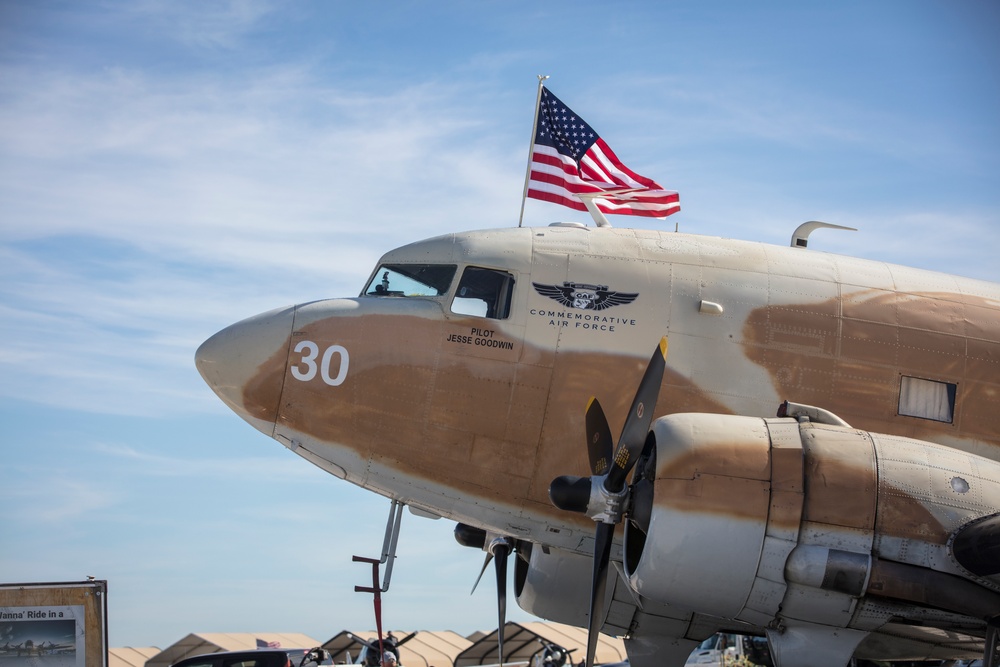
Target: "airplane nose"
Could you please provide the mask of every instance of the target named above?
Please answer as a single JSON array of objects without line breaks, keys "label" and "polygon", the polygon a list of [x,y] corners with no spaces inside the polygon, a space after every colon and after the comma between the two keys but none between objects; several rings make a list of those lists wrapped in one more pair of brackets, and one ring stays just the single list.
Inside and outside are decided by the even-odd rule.
[{"label": "airplane nose", "polygon": [[285,307],[266,312],[229,326],[210,337],[197,350],[195,359],[198,370],[209,387],[239,416],[266,435],[272,436],[277,415],[288,352],[289,341],[293,324],[294,307]]}]

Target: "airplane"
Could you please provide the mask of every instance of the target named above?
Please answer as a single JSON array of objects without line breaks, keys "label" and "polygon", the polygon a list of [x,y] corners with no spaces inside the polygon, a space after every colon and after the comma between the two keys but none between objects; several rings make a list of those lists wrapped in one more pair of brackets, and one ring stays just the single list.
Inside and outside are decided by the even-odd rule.
[{"label": "airplane", "polygon": [[49,655],[59,653],[75,652],[75,646],[72,644],[57,644],[49,640],[45,640],[36,644],[32,639],[28,639],[16,644],[10,644],[10,642],[5,642],[3,646],[0,646],[0,653],[7,655],[16,652],[17,656],[21,656],[25,653],[29,658],[33,655],[38,656]]},{"label": "airplane", "polygon": [[35,647],[39,654],[45,654],[62,653],[75,652],[75,645],[71,643],[64,643],[58,644],[50,640],[42,642]]},{"label": "airplane", "polygon": [[538,660],[543,667],[565,667],[571,664],[571,655],[576,649],[567,649],[548,642],[543,642],[544,648]]},{"label": "airplane", "polygon": [[415,631],[400,639],[396,638],[391,631],[382,639],[381,648],[378,641],[370,641],[350,633],[346,635],[352,640],[362,645],[363,648],[359,654],[357,663],[370,667],[378,667],[382,662],[382,657],[385,652],[393,653],[398,664],[400,658],[399,647],[417,635]]},{"label": "airplane", "polygon": [[359,295],[278,308],[226,327],[199,346],[195,361],[204,380],[237,415],[302,458],[337,477],[409,506],[415,513],[457,521],[456,539],[496,557],[501,628],[505,604],[505,562],[513,552],[515,598],[522,609],[543,618],[590,629],[589,667],[598,631],[623,637],[632,667],[683,665],[695,645],[719,630],[766,637],[775,666],[842,667],[852,660],[918,660],[983,657],[994,667],[1000,658],[1000,284],[817,251],[797,232],[790,247],[669,231],[556,223],[550,226],[491,229],[442,235],[391,250],[381,258]]}]

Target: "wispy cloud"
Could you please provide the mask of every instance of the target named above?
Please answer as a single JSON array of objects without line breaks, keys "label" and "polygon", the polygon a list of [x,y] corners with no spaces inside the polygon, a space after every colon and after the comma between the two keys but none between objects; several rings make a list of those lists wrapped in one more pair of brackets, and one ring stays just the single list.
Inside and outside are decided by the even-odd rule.
[{"label": "wispy cloud", "polygon": [[81,479],[59,470],[44,476],[47,483],[43,485],[36,484],[33,477],[24,480],[8,479],[4,485],[3,496],[5,500],[0,515],[4,516],[8,525],[15,523],[20,526],[34,524],[44,530],[42,524],[57,527],[92,513],[108,508],[114,504],[118,492],[106,489],[98,480]]},{"label": "wispy cloud", "polygon": [[[485,227],[502,223],[504,203],[514,213],[516,175],[500,176],[487,166],[495,138],[479,132],[454,85],[419,85],[387,93],[335,88],[296,66],[275,68],[247,77],[151,77],[143,72],[115,69],[97,72],[48,71],[17,65],[3,68],[13,92],[0,110],[0,196],[8,204],[3,223],[4,282],[0,290],[7,316],[2,327],[4,376],[20,380],[0,383],[0,392],[77,409],[148,415],[150,410],[192,409],[193,359],[196,344],[225,324],[277,305],[323,297],[355,295],[380,254],[391,245],[449,229],[457,215]],[[449,213],[439,217],[441,200],[449,201]]]},{"label": "wispy cloud", "polygon": [[326,476],[303,463],[294,455],[246,456],[236,459],[199,455],[197,466],[192,466],[191,456],[170,456],[159,450],[142,449],[130,444],[105,442],[94,445],[91,449],[94,455],[105,457],[117,470],[125,466],[134,473],[158,477],[183,477],[193,482],[200,478],[224,478],[248,485],[258,485],[276,477],[286,480],[296,480],[300,483],[327,481]]},{"label": "wispy cloud", "polygon": [[188,48],[201,49],[233,49],[241,45],[246,38],[261,27],[263,22],[276,12],[287,8],[288,4],[269,0],[221,0],[201,3],[171,2],[167,0],[140,0],[115,6],[121,17],[147,29],[154,28]]}]

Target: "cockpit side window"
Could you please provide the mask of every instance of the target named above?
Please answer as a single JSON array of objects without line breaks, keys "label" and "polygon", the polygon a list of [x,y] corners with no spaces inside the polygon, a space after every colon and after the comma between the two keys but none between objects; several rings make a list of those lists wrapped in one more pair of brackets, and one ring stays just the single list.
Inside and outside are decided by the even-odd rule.
[{"label": "cockpit side window", "polygon": [[362,295],[373,296],[415,297],[420,296],[440,296],[446,293],[450,287],[457,269],[457,265],[427,264],[382,264],[377,270]]},{"label": "cockpit side window", "polygon": [[451,308],[454,314],[471,315],[493,319],[506,319],[510,316],[511,299],[515,281],[512,274],[498,270],[470,266],[465,269],[458,287]]}]

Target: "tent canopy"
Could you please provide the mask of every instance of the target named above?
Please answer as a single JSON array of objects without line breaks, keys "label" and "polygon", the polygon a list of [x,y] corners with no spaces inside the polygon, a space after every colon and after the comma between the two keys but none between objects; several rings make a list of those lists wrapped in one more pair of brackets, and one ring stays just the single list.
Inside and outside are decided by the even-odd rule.
[{"label": "tent canopy", "polygon": [[[537,655],[542,655],[548,645],[570,652],[570,662],[575,665],[586,657],[587,629],[550,622],[510,623],[505,624],[503,664],[528,663]],[[500,663],[498,652],[498,633],[495,631],[480,638],[458,656],[454,663],[454,667],[471,667],[479,665],[495,665]],[[627,659],[623,640],[600,634],[595,659],[596,664],[617,663]]]},{"label": "tent canopy", "polygon": [[139,648],[127,647],[120,648],[110,648],[108,658],[108,667],[143,667],[148,660],[161,652],[159,648],[155,647],[143,647]]},{"label": "tent canopy", "polygon": [[225,651],[251,650],[258,648],[258,641],[272,644],[277,644],[276,648],[295,649],[308,649],[320,646],[318,641],[304,634],[298,633],[194,633],[188,635],[145,662],[146,667],[166,667],[184,658],[197,655]]},{"label": "tent canopy", "polygon": [[[457,656],[471,645],[471,641],[452,631],[417,631],[413,637],[398,646],[401,666],[410,667],[452,667]],[[349,654],[351,660],[356,660],[364,644],[360,639],[373,645],[377,644],[378,640],[377,632],[370,631],[362,632],[343,631],[326,642],[321,646],[331,653],[335,665],[346,662]],[[401,631],[392,631],[398,642],[402,641],[412,633]]]}]

